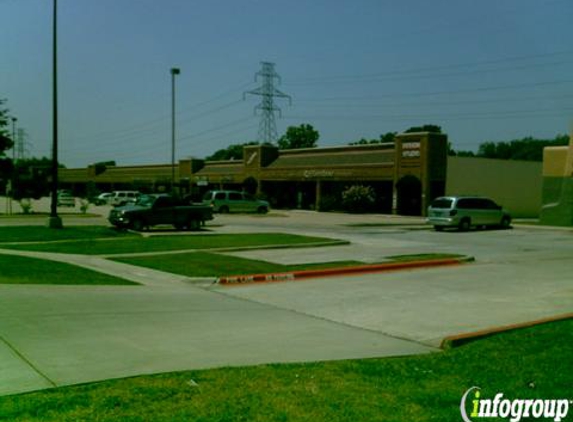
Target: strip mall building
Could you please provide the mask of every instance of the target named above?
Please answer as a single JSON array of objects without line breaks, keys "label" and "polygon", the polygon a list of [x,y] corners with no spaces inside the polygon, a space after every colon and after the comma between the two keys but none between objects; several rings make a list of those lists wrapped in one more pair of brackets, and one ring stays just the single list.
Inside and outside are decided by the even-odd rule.
[{"label": "strip mall building", "polygon": [[[395,143],[291,150],[279,150],[273,146],[265,145],[245,146],[242,160],[220,161],[208,161],[192,158],[179,161],[175,169],[175,181],[182,191],[199,196],[208,189],[240,189],[254,190],[268,198],[273,207],[330,210],[339,207],[342,192],[351,185],[370,185],[376,194],[375,211],[381,213],[395,213],[403,215],[422,215],[432,199],[443,194],[478,194],[490,196],[522,215],[537,215],[541,206],[541,163],[512,162],[474,158],[448,157],[448,140],[445,134],[421,132],[397,135]],[[59,180],[62,187],[71,189],[78,194],[85,193],[89,184],[101,191],[136,189],[143,191],[159,191],[169,188],[173,166],[167,165],[101,167],[91,166],[81,169],[60,169]],[[526,195],[517,187],[525,184],[529,184]]]}]

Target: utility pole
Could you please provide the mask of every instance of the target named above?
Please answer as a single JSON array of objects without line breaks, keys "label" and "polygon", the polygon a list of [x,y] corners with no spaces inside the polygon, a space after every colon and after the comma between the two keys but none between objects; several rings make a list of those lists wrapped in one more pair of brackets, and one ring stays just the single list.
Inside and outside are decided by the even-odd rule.
[{"label": "utility pole", "polygon": [[52,181],[50,215],[48,222],[48,227],[51,228],[60,229],[64,227],[61,219],[57,213],[57,200],[58,178],[58,124],[57,69],[57,0],[53,0],[53,46],[52,68],[53,96],[52,100],[53,122],[52,160],[51,173]]},{"label": "utility pole", "polygon": [[16,156],[17,147],[16,134],[16,123],[18,119],[15,117],[11,117],[12,123],[12,140],[13,144],[12,147],[12,153],[13,157],[12,158],[14,164],[15,162],[17,157]]},{"label": "utility pole", "polygon": [[287,98],[290,105],[292,102],[291,97],[275,88],[275,78],[280,84],[280,77],[274,68],[275,64],[270,62],[261,62],[262,67],[260,71],[256,73],[255,78],[256,82],[260,76],[262,79],[262,85],[255,89],[244,93],[243,97],[245,98],[247,94],[262,96],[260,104],[255,107],[255,111],[262,110],[258,136],[260,142],[265,143],[274,143],[277,139],[277,132],[274,113],[277,112],[281,115],[281,109],[274,104],[274,98]]},{"label": "utility pole", "polygon": [[175,191],[175,142],[176,138],[175,125],[175,108],[176,104],[175,99],[175,76],[180,74],[180,68],[171,68],[170,72],[172,77],[171,76],[172,100],[171,108],[172,114],[172,126],[171,130],[172,134],[171,139],[171,189],[172,195]]}]

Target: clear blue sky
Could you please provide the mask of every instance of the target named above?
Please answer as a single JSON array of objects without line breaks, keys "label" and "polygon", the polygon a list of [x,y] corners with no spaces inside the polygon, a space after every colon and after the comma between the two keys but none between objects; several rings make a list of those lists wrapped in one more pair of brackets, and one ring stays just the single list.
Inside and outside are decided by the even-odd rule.
[{"label": "clear blue sky", "polygon": [[[550,138],[569,131],[573,115],[573,1],[569,0],[218,0],[59,0],[59,65],[60,161],[68,167],[82,167],[98,161],[116,160],[119,165],[169,163],[171,159],[171,84],[170,67],[182,68],[177,80],[177,158],[204,157],[230,144],[257,140],[259,118],[253,112],[260,99],[251,95],[243,102],[243,92],[258,87],[253,78],[262,61],[273,61],[283,81],[277,88],[292,96],[292,103],[277,101],[283,112],[276,125],[280,136],[288,126],[310,123],[320,132],[319,146],[338,145],[428,123],[441,125],[456,149],[476,149],[481,142],[507,140],[529,136]],[[50,156],[51,139],[51,44],[52,0],[0,0],[0,96],[27,134],[28,149],[33,156]]]}]

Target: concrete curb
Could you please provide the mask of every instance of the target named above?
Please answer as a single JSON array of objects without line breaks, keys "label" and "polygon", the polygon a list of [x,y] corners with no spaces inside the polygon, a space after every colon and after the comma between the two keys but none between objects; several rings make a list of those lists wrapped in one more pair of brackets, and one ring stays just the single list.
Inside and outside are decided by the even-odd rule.
[{"label": "concrete curb", "polygon": [[532,327],[538,325],[570,319],[573,319],[573,312],[526,322],[507,325],[503,326],[493,327],[473,332],[459,334],[445,337],[440,344],[440,348],[446,350],[461,346],[469,342],[500,333],[520,329]]},{"label": "concrete curb", "polygon": [[354,274],[380,272],[402,270],[453,265],[458,265],[467,262],[475,261],[473,257],[462,257],[460,258],[452,258],[414,261],[398,262],[393,262],[346,267],[311,270],[304,270],[279,273],[239,275],[219,277],[217,283],[223,285],[239,285],[255,283],[263,283],[289,281],[301,279]]}]

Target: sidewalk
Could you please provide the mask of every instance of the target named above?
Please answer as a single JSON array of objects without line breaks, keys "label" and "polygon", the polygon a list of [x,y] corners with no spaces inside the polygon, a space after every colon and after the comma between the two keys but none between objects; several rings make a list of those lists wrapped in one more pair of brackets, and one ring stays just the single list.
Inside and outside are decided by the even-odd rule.
[{"label": "sidewalk", "polygon": [[53,253],[29,251],[6,249],[0,249],[0,254],[23,256],[48,260],[70,264],[109,275],[126,279],[145,286],[158,287],[164,287],[171,283],[195,283],[205,285],[212,284],[216,278],[192,278],[179,275],[113,261],[97,256]]}]

